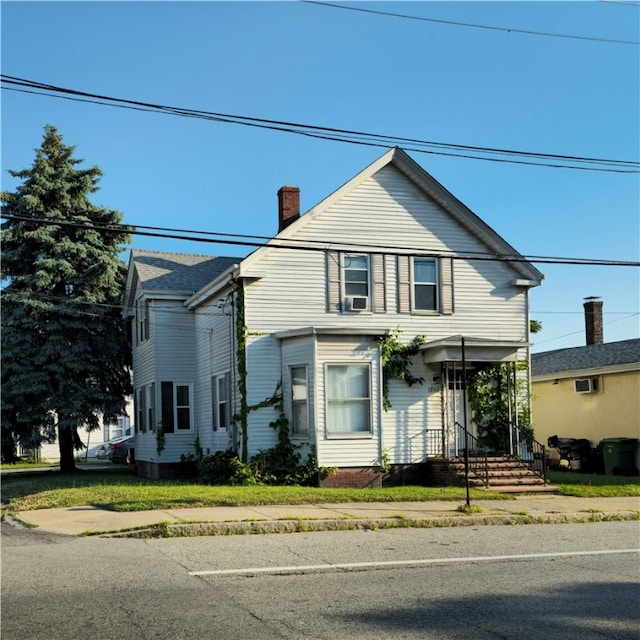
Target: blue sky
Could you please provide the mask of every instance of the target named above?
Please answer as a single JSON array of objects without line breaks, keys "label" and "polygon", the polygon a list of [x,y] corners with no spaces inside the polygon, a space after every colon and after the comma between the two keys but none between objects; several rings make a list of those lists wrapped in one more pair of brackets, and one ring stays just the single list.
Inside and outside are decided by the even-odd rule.
[{"label": "blue sky", "polygon": [[[406,19],[297,2],[5,2],[1,3],[3,74],[103,95],[195,109],[458,144],[620,160],[640,160],[640,46],[534,35]],[[45,123],[54,124],[88,166],[98,165],[105,174],[93,202],[120,210],[129,224],[270,236],[277,232],[277,189],[286,184],[300,186],[302,211],[307,210],[376,159],[385,149],[316,139],[255,128],[110,107],[2,90],[2,189],[11,190],[18,184],[6,172],[31,166]],[[640,185],[638,175],[525,166],[410,152],[414,159],[524,255],[639,261],[640,247]],[[595,295],[604,298],[605,342],[639,337],[639,268],[536,264],[548,279],[531,293],[531,317],[543,322],[543,331],[535,337],[535,352],[584,344],[583,298]],[[433,19],[635,42],[640,41],[640,7],[635,3],[593,1],[585,2],[351,2],[344,5]],[[135,248],[244,256],[251,249],[138,236],[132,241]]]}]

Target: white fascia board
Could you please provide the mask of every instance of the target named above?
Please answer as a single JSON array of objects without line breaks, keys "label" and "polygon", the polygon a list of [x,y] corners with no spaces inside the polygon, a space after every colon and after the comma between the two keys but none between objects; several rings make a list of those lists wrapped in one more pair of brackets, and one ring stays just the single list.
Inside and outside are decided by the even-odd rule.
[{"label": "white fascia board", "polygon": [[223,272],[219,276],[196,292],[190,292],[191,295],[185,300],[184,305],[191,310],[199,306],[211,298],[220,294],[231,286],[232,279],[238,275],[240,268],[240,264],[234,264]]},{"label": "white fascia board", "polygon": [[[511,256],[524,259],[522,255],[494,230],[478,216],[452,194],[405,153],[398,149],[398,153],[394,158],[394,165],[426,192],[458,221],[498,255],[503,256]],[[507,262],[511,267],[533,283],[528,286],[539,286],[546,277],[529,262]]]},{"label": "white fascia board", "polygon": [[565,371],[560,372],[537,375],[531,377],[531,382],[541,382],[568,379],[592,377],[602,375],[640,371],[640,363],[628,363],[630,364],[612,365],[604,367]]},{"label": "white fascia board", "polygon": [[309,326],[276,332],[272,335],[277,339],[286,339],[299,337],[328,335],[339,336],[366,336],[377,337],[385,334],[387,330],[368,328],[334,327],[322,327]]}]

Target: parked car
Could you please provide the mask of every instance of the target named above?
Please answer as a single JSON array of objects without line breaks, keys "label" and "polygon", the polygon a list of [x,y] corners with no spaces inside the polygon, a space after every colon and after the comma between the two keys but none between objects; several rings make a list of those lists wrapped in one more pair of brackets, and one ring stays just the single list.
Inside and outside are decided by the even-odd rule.
[{"label": "parked car", "polygon": [[100,444],[96,447],[95,457],[99,460],[106,460],[107,456],[110,446],[110,442],[104,442]]},{"label": "parked car", "polygon": [[114,463],[121,464],[133,464],[135,461],[135,436],[125,436],[127,437],[118,438],[108,443],[109,447],[106,453],[106,457]]}]

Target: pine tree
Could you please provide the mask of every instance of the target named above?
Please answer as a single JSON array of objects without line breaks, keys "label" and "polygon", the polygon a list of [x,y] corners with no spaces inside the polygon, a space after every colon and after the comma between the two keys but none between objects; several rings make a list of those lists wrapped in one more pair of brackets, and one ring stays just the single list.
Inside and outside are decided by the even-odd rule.
[{"label": "pine tree", "polygon": [[2,431],[3,459],[10,457],[16,445],[34,446],[58,436],[61,471],[75,471],[74,451],[82,446],[78,433],[79,427],[98,428],[102,416],[111,422],[124,413],[126,398],[131,392],[130,353],[125,325],[120,312],[126,276],[126,266],[119,256],[130,236],[119,212],[93,205],[88,197],[99,189],[97,185],[102,173],[98,167],[83,169],[75,168],[84,161],[73,157],[74,147],[65,146],[55,127],[46,125],[43,140],[31,168],[8,173],[24,181],[14,192],[2,192],[2,284]]}]

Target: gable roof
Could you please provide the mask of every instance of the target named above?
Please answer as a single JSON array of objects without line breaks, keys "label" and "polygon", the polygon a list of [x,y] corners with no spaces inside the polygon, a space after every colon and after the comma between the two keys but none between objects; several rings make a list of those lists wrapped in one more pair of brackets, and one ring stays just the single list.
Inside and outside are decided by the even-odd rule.
[{"label": "gable roof", "polygon": [[[265,246],[258,249],[245,259],[242,264],[243,269],[250,268],[254,261],[271,247],[284,246],[278,241],[292,238],[312,219],[327,209],[384,167],[392,165],[407,177],[485,245],[490,252],[503,259],[507,257],[514,259],[508,261],[509,265],[533,286],[540,285],[545,276],[538,270],[488,225],[453,195],[402,150],[396,147],[387,152],[326,198],[306,212],[267,242]],[[303,240],[299,245],[305,245]]]},{"label": "gable roof", "polygon": [[131,296],[135,288],[133,286],[134,278],[142,290],[148,293],[170,293],[183,297],[191,295],[213,280],[231,266],[238,263],[241,259],[236,257],[218,257],[206,255],[138,250],[132,250],[130,255],[129,278],[127,285],[127,290]]},{"label": "gable roof", "polygon": [[624,367],[625,368],[635,368],[631,365],[638,365],[640,369],[640,338],[615,342],[582,346],[532,354],[531,359],[531,372],[533,378],[565,373],[591,370],[595,373],[600,370]]}]

